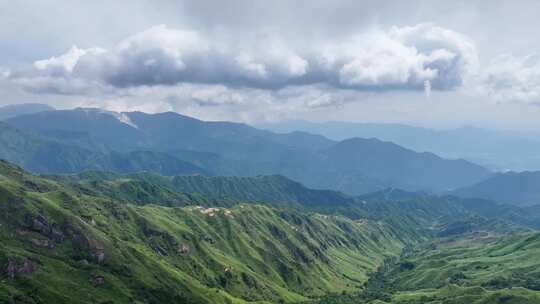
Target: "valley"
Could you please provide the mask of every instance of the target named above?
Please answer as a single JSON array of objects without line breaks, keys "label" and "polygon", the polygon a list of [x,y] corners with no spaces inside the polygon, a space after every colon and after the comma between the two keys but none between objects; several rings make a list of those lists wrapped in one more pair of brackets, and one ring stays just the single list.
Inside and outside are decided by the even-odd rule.
[{"label": "valley", "polygon": [[[523,223],[539,224],[532,213],[526,213],[527,221],[502,219],[504,210],[496,217],[478,214],[494,210],[495,203],[488,203],[486,210],[475,211],[456,198],[449,200],[433,197],[382,193],[370,195],[369,201],[329,191],[311,190],[293,183],[297,190],[290,191],[291,183],[284,178],[268,177],[250,198],[237,189],[249,189],[259,181],[240,178],[229,179],[218,195],[208,192],[201,177],[167,177],[139,174],[131,176],[95,172],[90,174],[41,177],[32,175],[4,161],[0,167],[1,246],[0,259],[3,270],[0,298],[19,303],[129,303],[135,300],[144,303],[156,303],[172,300],[187,303],[348,303],[428,303],[463,297],[480,301],[500,299],[501,303],[533,303],[538,297],[536,275],[537,267],[538,235]],[[200,188],[187,187],[187,181]]]},{"label": "valley", "polygon": [[540,249],[540,235],[536,232],[511,235],[495,235],[488,233],[477,233],[465,236],[437,239],[426,243],[418,249],[403,252],[399,259],[391,260],[371,276],[363,292],[351,295],[342,295],[330,296],[320,301],[320,303],[419,303],[537,303],[540,299],[540,277],[538,271],[538,262],[536,258]]},{"label": "valley", "polygon": [[52,110],[47,108],[26,106],[19,110],[11,106],[0,128],[0,198],[0,303],[240,303],[297,303],[302,304],[397,303],[536,303],[540,296],[538,265],[540,210],[535,200],[539,183],[535,173],[496,173],[468,161],[445,159],[431,153],[418,153],[390,142],[355,137],[337,142],[318,135],[300,132],[278,134],[235,123],[203,121],[173,113],[148,114],[140,112],[117,113],[95,109]]},{"label": "valley", "polygon": [[0,1],[0,304],[540,304],[540,41],[538,37],[540,1],[312,0],[224,0],[120,0],[110,1],[48,0]]}]

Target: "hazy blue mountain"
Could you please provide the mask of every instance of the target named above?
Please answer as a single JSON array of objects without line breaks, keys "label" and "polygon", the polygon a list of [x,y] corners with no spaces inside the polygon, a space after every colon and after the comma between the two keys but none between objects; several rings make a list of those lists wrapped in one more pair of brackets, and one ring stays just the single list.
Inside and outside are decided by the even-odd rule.
[{"label": "hazy blue mountain", "polygon": [[180,175],[207,175],[209,172],[195,165],[164,153],[148,151],[133,151],[125,153],[115,152],[108,153],[100,157],[96,163],[97,164],[91,164],[84,170],[94,170],[98,169],[105,170],[110,170],[123,173],[146,171],[155,172],[167,176]]},{"label": "hazy blue mountain", "polygon": [[119,172],[151,171],[166,175],[191,174],[209,174],[206,170],[188,162],[176,158],[164,153],[144,151],[114,152],[102,153],[48,139],[16,129],[4,123],[0,123],[0,158],[10,161],[36,173],[72,173],[87,170],[113,170]]},{"label": "hazy blue mountain", "polygon": [[446,158],[463,158],[488,167],[499,170],[540,170],[540,134],[514,131],[502,131],[488,130],[472,127],[465,127],[449,130],[434,130],[400,124],[335,122],[316,123],[305,121],[287,121],[278,123],[258,125],[262,128],[278,132],[303,131],[321,135],[336,140],[342,140],[353,137],[369,138],[374,137],[382,140],[389,141],[419,152],[429,151]]},{"label": "hazy blue mountain", "polygon": [[0,120],[3,120],[17,116],[27,114],[31,114],[46,111],[51,111],[56,110],[50,106],[45,104],[33,103],[26,103],[24,104],[7,105],[0,107]]},{"label": "hazy blue mountain", "polygon": [[67,110],[49,111],[26,115],[19,116],[6,120],[7,123],[19,129],[31,131],[41,135],[59,140],[68,139],[70,143],[82,139],[86,141],[98,143],[117,151],[125,151],[134,150],[145,145],[141,142],[145,139],[140,132],[126,122],[123,116],[115,116],[116,112],[111,112],[95,109],[78,108],[74,110]]},{"label": "hazy blue mountain", "polygon": [[315,188],[338,190],[353,194],[360,194],[392,187],[398,187],[411,190],[445,191],[477,182],[487,177],[491,173],[482,167],[460,160],[450,161],[429,153],[418,153],[389,142],[376,140],[354,139],[337,142],[324,137],[303,132],[280,134],[254,128],[244,124],[228,122],[207,122],[171,112],[154,114],[138,112],[117,113],[94,109],[76,109],[74,110],[52,111],[20,116],[7,120],[11,125],[46,138],[100,153],[143,151],[153,151],[163,153],[196,165],[215,175],[226,175],[247,176],[281,174]]},{"label": "hazy blue mountain", "polygon": [[510,172],[496,175],[488,179],[467,187],[459,189],[452,193],[464,197],[470,197],[483,198],[520,206],[540,205],[540,171],[530,172],[527,171],[518,173]]},{"label": "hazy blue mountain", "polygon": [[301,120],[291,120],[273,123],[258,124],[259,127],[277,132],[283,133],[295,131],[299,131],[310,132],[316,134],[320,134],[334,140],[342,140],[355,137],[365,137],[363,138],[375,137],[384,140],[395,141],[403,137],[412,137],[407,139],[408,141],[414,139],[414,137],[426,137],[435,135],[436,131],[425,128],[409,126],[404,124],[366,123],[341,122],[335,121],[325,122],[319,123]]},{"label": "hazy blue mountain", "polygon": [[[432,153],[418,153],[390,142],[384,142],[374,138],[370,139],[352,138],[338,143],[323,152],[324,159],[332,165],[330,174],[337,172],[343,176],[347,174],[353,176],[358,173],[363,173],[371,179],[383,181],[385,185],[406,189],[439,191],[445,189],[452,189],[463,185],[467,185],[486,178],[490,174],[485,168],[463,160],[449,160],[443,159]],[[354,190],[355,184],[344,185],[340,190],[350,193],[360,193]]]}]

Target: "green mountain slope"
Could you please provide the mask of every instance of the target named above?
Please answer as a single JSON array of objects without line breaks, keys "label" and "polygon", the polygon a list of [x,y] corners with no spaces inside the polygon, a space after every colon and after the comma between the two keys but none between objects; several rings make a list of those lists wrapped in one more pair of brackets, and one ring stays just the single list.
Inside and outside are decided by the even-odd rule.
[{"label": "green mountain slope", "polygon": [[342,217],[307,214],[254,205],[238,205],[230,209],[197,207],[170,208],[153,205],[140,206],[117,203],[109,199],[87,195],[66,187],[58,182],[32,176],[6,163],[1,163],[0,173],[0,264],[2,268],[2,283],[0,287],[0,298],[27,303],[90,303],[112,301],[117,304],[134,302],[159,303],[174,301],[184,303],[242,303],[246,301],[298,302],[328,293],[357,290],[367,279],[367,274],[380,266],[386,256],[397,256],[404,246],[404,240],[415,242],[413,238],[397,237],[383,222],[355,221]]},{"label": "green mountain slope", "polygon": [[[139,194],[139,189],[152,189],[153,195],[160,196],[159,205],[173,200],[165,198],[167,193],[197,194],[201,196],[215,200],[218,205],[220,201],[223,205],[236,202],[256,202],[264,204],[270,203],[275,206],[324,208],[353,206],[357,203],[354,198],[335,191],[325,190],[315,190],[307,188],[301,184],[279,175],[250,177],[210,177],[198,175],[194,176],[177,176],[171,177],[145,172],[126,174],[95,172],[86,172],[78,174],[49,176],[54,179],[76,185],[86,191],[109,196],[121,193],[125,195],[125,200],[142,204],[146,203],[144,196]],[[178,200],[176,206],[182,206],[184,201]]]},{"label": "green mountain slope", "polygon": [[[521,287],[540,291],[540,261],[535,258],[540,252],[540,234],[536,233],[505,236],[499,237],[487,234],[472,235],[466,238],[436,240],[424,246],[426,247],[410,253],[403,260],[414,269],[393,269],[387,276],[392,279],[394,287],[399,290],[404,290],[438,288],[450,283],[467,286],[478,285],[488,288],[496,288]],[[491,267],[496,267],[495,273]]]},{"label": "green mountain slope", "polygon": [[405,216],[416,221],[426,219],[429,221],[435,218],[452,219],[453,217],[458,219],[464,215],[479,216],[486,219],[492,219],[501,220],[537,230],[540,229],[540,206],[522,207],[504,204],[489,200],[473,198],[461,198],[454,196],[445,195],[441,196],[427,194],[418,192],[414,193],[396,189],[387,189],[387,190],[371,193],[358,197],[357,200],[364,202],[363,209],[366,209],[366,216],[375,216],[392,220],[399,219]]},{"label": "green mountain slope", "polygon": [[536,259],[540,251],[540,234],[536,232],[506,235],[496,234],[485,231],[457,236],[434,239],[415,249],[407,251],[398,259],[390,260],[377,272],[371,275],[364,292],[356,294],[328,296],[319,302],[325,304],[338,303],[342,304],[357,303],[425,304],[446,303],[454,304],[469,303],[487,304],[498,303],[534,304],[540,302],[540,260]]},{"label": "green mountain slope", "polygon": [[[143,204],[158,204],[164,206],[182,206],[199,204],[228,207],[242,202],[263,204],[276,207],[283,207],[332,215],[337,214],[354,219],[367,218],[374,220],[383,220],[405,230],[423,231],[423,233],[432,234],[431,229],[442,221],[446,223],[465,217],[479,217],[489,220],[502,220],[519,226],[540,229],[540,209],[535,207],[520,207],[501,204],[490,200],[460,198],[453,196],[439,196],[418,192],[409,192],[393,188],[356,197],[346,195],[339,192],[327,190],[314,190],[281,176],[230,177],[181,176],[167,177],[147,172],[124,174],[109,172],[90,171],[78,174],[47,176],[82,192],[96,196],[107,197],[127,203]],[[473,223],[467,227],[462,225],[462,229],[470,230],[477,225]]]},{"label": "green mountain slope", "polygon": [[489,234],[472,236],[468,238],[437,240],[418,252],[411,253],[396,267],[384,275],[384,279],[395,292],[391,303],[435,303],[442,300],[452,303],[462,303],[466,301],[470,303],[538,303],[540,299],[540,277],[538,256],[540,249],[540,235],[536,233],[495,237]]},{"label": "green mountain slope", "polygon": [[[512,303],[533,303],[539,297],[536,290],[538,234],[523,226],[538,224],[538,210],[501,205],[486,200],[465,200],[449,196],[435,196],[391,190],[354,198],[336,192],[313,190],[279,176],[248,178],[164,177],[149,173],[123,174],[93,171],[80,174],[46,177],[33,176],[6,162],[0,162],[0,299],[10,302],[39,303],[162,303],[166,302],[195,303],[317,303],[434,303],[497,303],[506,299]],[[336,205],[337,197],[345,200]],[[179,192],[188,189],[193,193]]]}]

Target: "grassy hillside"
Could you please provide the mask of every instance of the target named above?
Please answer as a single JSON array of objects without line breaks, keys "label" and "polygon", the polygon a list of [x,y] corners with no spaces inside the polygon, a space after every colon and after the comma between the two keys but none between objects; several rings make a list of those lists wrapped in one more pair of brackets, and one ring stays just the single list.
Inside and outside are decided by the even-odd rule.
[{"label": "grassy hillside", "polygon": [[[210,177],[198,175],[169,177],[146,172],[127,174],[105,173],[96,171],[79,174],[48,176],[53,179],[77,186],[86,191],[140,204],[149,203],[148,199],[153,196],[154,201],[161,205],[169,203],[179,206],[185,205],[185,200],[179,199],[180,196],[197,195],[214,200],[215,204],[225,205],[237,202],[256,202],[278,206],[299,207],[323,207],[354,206],[356,202],[354,198],[335,191],[325,190],[315,190],[307,188],[301,184],[285,177],[276,175],[270,176],[242,177]],[[152,192],[149,197],[140,192]]]},{"label": "grassy hillside", "polygon": [[402,269],[395,269],[389,273],[387,277],[392,277],[393,284],[397,290],[410,290],[414,288],[426,289],[443,287],[449,283],[466,286],[480,285],[487,288],[498,288],[521,287],[540,291],[540,260],[535,258],[540,254],[540,234],[536,233],[501,236],[484,233],[457,238],[442,238],[426,244],[425,248],[407,254],[401,263]]},{"label": "grassy hillside", "polygon": [[372,193],[358,197],[349,196],[335,191],[310,189],[298,183],[281,176],[226,177],[184,176],[166,177],[147,172],[128,174],[120,174],[109,172],[90,171],[79,174],[48,176],[54,179],[87,194],[109,198],[126,203],[145,204],[156,204],[164,206],[183,206],[197,204],[228,207],[241,203],[254,203],[333,215],[337,214],[354,219],[367,218],[377,221],[382,220],[414,234],[428,234],[447,233],[452,229],[456,231],[457,227],[465,232],[475,228],[481,222],[502,226],[509,230],[508,223],[535,229],[540,229],[540,209],[532,207],[525,208],[501,204],[483,199],[463,199],[452,196],[435,196],[419,192],[409,192],[393,189]]},{"label": "grassy hillside", "polygon": [[363,302],[370,303],[414,304],[437,303],[538,303],[540,299],[540,260],[536,259],[540,251],[540,234],[536,232],[505,235],[498,235],[485,231],[448,238],[438,238],[414,250],[407,251],[398,259],[390,261],[376,273],[371,276],[364,293],[352,295],[326,297],[321,303],[339,303],[343,304]]},{"label": "grassy hillside", "polygon": [[181,207],[173,208],[151,205],[120,204],[106,198],[87,195],[56,182],[32,176],[6,163],[1,163],[0,173],[0,263],[2,270],[1,299],[30,303],[91,303],[111,301],[115,303],[160,303],[174,301],[182,303],[241,303],[245,301],[298,302],[329,293],[356,290],[367,280],[368,274],[381,265],[385,257],[398,255],[405,243],[403,236],[398,237],[383,223],[351,220],[343,217],[301,213],[254,205],[238,205],[231,208]]},{"label": "grassy hillside", "polygon": [[49,177],[34,176],[6,162],[0,163],[0,302],[13,303],[217,303],[441,303],[535,303],[538,299],[540,234],[524,227],[538,222],[537,210],[500,205],[484,200],[465,200],[399,191],[386,191],[355,198],[330,191],[312,190],[279,176],[244,178],[166,177],[146,173],[126,175],[95,171],[81,174]]}]

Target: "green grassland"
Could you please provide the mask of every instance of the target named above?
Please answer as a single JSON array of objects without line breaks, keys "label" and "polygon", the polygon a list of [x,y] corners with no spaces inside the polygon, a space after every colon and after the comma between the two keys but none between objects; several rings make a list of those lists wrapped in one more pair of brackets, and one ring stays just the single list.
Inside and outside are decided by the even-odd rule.
[{"label": "green grassland", "polygon": [[363,292],[357,294],[328,296],[320,303],[366,303],[419,304],[427,303],[442,304],[480,303],[484,304],[501,303],[540,303],[540,234],[536,232],[518,233],[507,235],[497,235],[484,232],[449,238],[438,238],[425,244],[419,248],[406,250],[400,258],[391,260],[372,275]]},{"label": "green grassland", "polygon": [[405,245],[403,237],[399,237],[382,222],[354,221],[344,217],[300,212],[250,204],[241,204],[228,208],[213,208],[194,206],[168,207],[149,204],[142,206],[120,203],[102,196],[91,196],[65,186],[61,183],[33,176],[2,162],[0,181],[0,264],[3,268],[0,298],[8,302],[37,303],[164,303],[168,302],[189,303],[242,303],[246,301],[265,302],[301,302],[330,293],[358,290],[368,279],[368,274],[380,267],[386,256],[398,256]]},{"label": "green grassland", "polygon": [[337,192],[313,190],[278,176],[249,178],[165,177],[145,173],[125,175],[102,172],[50,177],[32,175],[11,164],[0,161],[0,303],[322,303],[390,303],[394,304],[429,303],[540,303],[540,234],[531,228],[538,227],[538,214],[531,209],[509,208],[482,201],[464,201],[449,197],[428,197],[402,193],[390,200],[386,192],[362,198],[347,197]]}]

